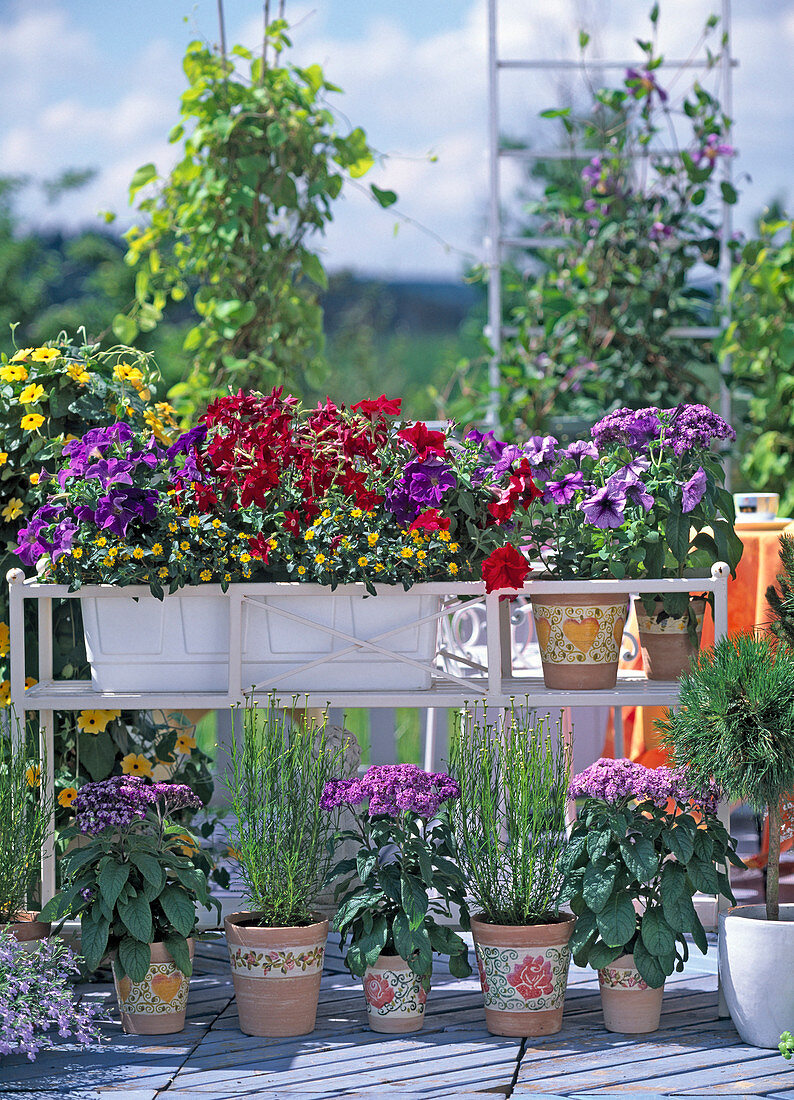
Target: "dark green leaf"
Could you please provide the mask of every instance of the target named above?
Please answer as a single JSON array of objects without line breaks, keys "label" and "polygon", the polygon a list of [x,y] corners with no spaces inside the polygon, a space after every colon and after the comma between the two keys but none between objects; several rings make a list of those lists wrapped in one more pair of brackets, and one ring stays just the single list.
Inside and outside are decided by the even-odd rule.
[{"label": "dark green leaf", "polygon": [[369,878],[373,870],[377,867],[378,861],[378,855],[377,851],[362,850],[358,855],[356,863],[357,872],[362,883],[366,882]]},{"label": "dark green leaf", "polygon": [[649,953],[655,956],[668,956],[675,952],[676,939],[673,929],[669,926],[660,912],[656,909],[648,909],[641,918],[641,934],[642,940]]},{"label": "dark green leaf", "polygon": [[621,946],[627,944],[634,935],[636,924],[636,914],[629,896],[623,892],[610,897],[603,908],[596,916],[596,922],[600,933],[605,943],[609,946]]},{"label": "dark green leaf", "polygon": [[117,907],[118,915],[132,937],[144,943],[150,943],[152,939],[153,928],[150,902],[142,895],[138,895],[127,901],[120,901]]},{"label": "dark green leaf", "polygon": [[601,858],[586,867],[583,882],[583,893],[584,899],[591,910],[595,913],[599,913],[604,907],[612,892],[615,882],[617,871],[616,865],[605,858]]},{"label": "dark green leaf", "polygon": [[89,917],[84,917],[81,923],[81,950],[89,970],[97,969],[106,951],[109,933],[109,922],[102,917],[96,922]]},{"label": "dark green leaf", "polygon": [[132,981],[143,981],[149,968],[151,959],[150,945],[130,936],[125,936],[120,940],[118,950],[118,961],[119,967]]},{"label": "dark green leaf", "polygon": [[130,854],[130,859],[140,871],[146,881],[156,888],[158,892],[162,889],[165,883],[166,875],[162,865],[156,856],[138,851],[135,851]]},{"label": "dark green leaf", "polygon": [[428,907],[428,899],[426,890],[419,880],[411,875],[403,875],[401,882],[401,899],[403,908],[408,918],[411,929],[415,930],[421,927]]},{"label": "dark green leaf", "polygon": [[659,861],[652,842],[647,838],[640,835],[632,838],[626,838],[620,841],[621,854],[627,867],[633,876],[640,882],[649,882],[658,871]]},{"label": "dark green leaf", "polygon": [[127,862],[119,863],[112,859],[102,867],[98,880],[99,891],[106,905],[112,911],[121,892],[129,877],[131,865]]},{"label": "dark green leaf", "polygon": [[185,890],[173,885],[167,885],[159,897],[159,901],[168,919],[175,930],[185,937],[189,936],[194,927],[196,918],[194,902]]},{"label": "dark green leaf", "polygon": [[164,937],[163,941],[166,949],[176,965],[182,973],[189,977],[192,973],[193,969],[190,957],[188,944],[185,937],[177,933],[173,933]]},{"label": "dark green leaf", "polygon": [[663,959],[649,953],[642,940],[638,938],[633,951],[635,965],[641,976],[648,985],[653,988],[661,988],[664,984],[666,976],[673,971],[675,957]]}]

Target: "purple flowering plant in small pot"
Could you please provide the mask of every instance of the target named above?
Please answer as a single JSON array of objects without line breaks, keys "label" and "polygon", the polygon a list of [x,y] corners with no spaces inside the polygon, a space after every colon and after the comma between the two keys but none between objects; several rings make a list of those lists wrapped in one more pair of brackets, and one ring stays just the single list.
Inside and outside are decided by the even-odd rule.
[{"label": "purple flowering plant in small pot", "polygon": [[[196,905],[220,907],[209,894],[206,875],[192,837],[172,819],[179,811],[200,809],[201,802],[186,784],[149,783],[137,776],[119,775],[80,787],[74,803],[76,822],[62,833],[63,840],[76,842],[64,855],[64,885],[41,913],[44,920],[80,919],[81,926],[81,951],[90,970],[96,969],[107,954],[111,955],[124,1028],[137,1033],[182,1030],[188,986],[177,975],[188,979],[192,972],[192,941],[197,921]],[[181,1021],[156,1019],[169,1014],[169,1009],[181,1012]],[[151,1027],[136,1017],[152,1012],[154,1019]],[[146,983],[148,992],[133,987]]]},{"label": "purple flowering plant in small pot", "polygon": [[466,943],[447,923],[438,923],[437,916],[452,919],[452,905],[458,908],[461,928],[470,928],[464,877],[460,869],[447,804],[460,796],[459,782],[446,773],[428,773],[408,765],[372,765],[362,778],[330,780],[325,787],[320,805],[330,813],[343,806],[351,810],[356,829],[337,833],[336,840],[355,840],[360,847],[356,856],[341,861],[329,872],[329,881],[338,880],[334,894],[341,902],[333,926],[342,933],[342,945],[351,937],[344,961],[352,974],[363,977],[370,1024],[377,1031],[411,1031],[422,1027],[425,999],[430,986],[434,952],[449,957],[450,972],[462,978],[471,973]]},{"label": "purple flowering plant in small pot", "polygon": [[[706,954],[706,935],[691,899],[697,891],[733,898],[727,870],[727,862],[742,867],[734,842],[717,816],[719,793],[713,783],[695,784],[685,771],[666,768],[650,769],[628,760],[601,759],[573,778],[568,792],[571,798],[583,799],[563,857],[564,879],[561,896],[579,917],[571,941],[575,962],[598,969],[602,989],[624,988],[637,992],[662,988],[667,976],[684,967],[689,951],[686,935]],[[653,1026],[642,1026],[639,1030],[654,1030],[658,1023],[658,1011]],[[630,1022],[613,1030],[631,1030]]]}]

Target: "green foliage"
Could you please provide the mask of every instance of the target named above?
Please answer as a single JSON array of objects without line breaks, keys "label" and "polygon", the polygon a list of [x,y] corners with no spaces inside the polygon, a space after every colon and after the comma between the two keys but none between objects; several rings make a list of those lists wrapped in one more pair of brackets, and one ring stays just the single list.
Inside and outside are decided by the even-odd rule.
[{"label": "green foliage", "polygon": [[220,917],[220,904],[209,895],[205,871],[187,852],[186,840],[196,848],[183,826],[170,821],[161,801],[147,810],[144,818],[126,826],[111,826],[87,838],[81,834],[76,824],[63,831],[62,839],[81,841],[62,858],[67,872],[63,887],[41,912],[44,920],[79,918],[81,922],[81,950],[89,969],[95,970],[108,952],[113,955],[117,976],[128,975],[134,982],[144,979],[151,960],[150,944],[162,941],[178,969],[188,976],[193,972],[187,940],[193,935],[197,919],[196,906],[215,907]]},{"label": "green foliage", "polygon": [[794,536],[782,535],[779,540],[782,571],[776,577],[780,592],[773,584],[767,588],[766,598],[773,617],[770,628],[777,637],[794,650]]},{"label": "green foliage", "polygon": [[759,238],[748,241],[741,252],[741,261],[734,269],[730,285],[731,322],[720,345],[721,358],[730,365],[730,376],[736,399],[746,401],[746,422],[740,439],[741,471],[748,486],[755,490],[779,492],[781,514],[790,514],[794,506],[794,483],[791,472],[794,461],[794,267],[794,223],[790,219],[761,222]]},{"label": "green foliage", "polygon": [[[171,132],[169,141],[182,147],[182,155],[167,178],[160,178],[153,163],[137,169],[130,186],[131,201],[148,188],[138,207],[149,223],[129,230],[127,261],[136,271],[134,308],[115,317],[114,330],[125,341],[158,325],[168,301],[192,298],[199,320],[188,332],[183,347],[195,357],[191,383],[174,395],[186,409],[226,382],[249,387],[318,379],[322,370],[322,313],[316,293],[327,284],[326,273],[309,240],[332,220],[332,207],[348,177],[360,178],[373,166],[375,155],[360,127],[341,134],[335,116],[325,103],[326,93],[340,90],[327,81],[318,64],[303,68],[287,63],[270,65],[241,47],[233,47],[231,60],[199,42],[189,44],[183,65],[189,86],[181,99],[181,121]],[[277,58],[290,43],[282,20],[270,24],[266,37]],[[373,200],[387,207],[396,199],[392,192],[372,189]],[[234,68],[242,61],[249,66],[245,76]]]},{"label": "green foliage", "polygon": [[248,702],[243,710],[242,745],[232,736],[231,765],[225,781],[231,797],[230,807],[234,822],[229,834],[234,857],[238,861],[246,893],[263,927],[291,927],[312,923],[312,906],[318,894],[332,858],[330,838],[335,822],[319,805],[324,785],[341,768],[343,748],[333,750],[325,741],[327,714],[319,728],[311,721],[291,723],[286,713],[273,705],[261,710],[256,703]]},{"label": "green foliage", "polygon": [[721,893],[733,900],[726,869],[726,860],[742,865],[735,853],[735,843],[715,815],[679,803],[671,810],[648,801],[633,803],[626,798],[611,802],[589,797],[577,816],[563,860],[565,880],[560,899],[569,901],[578,918],[570,944],[576,964],[603,968],[622,955],[632,953],[641,977],[653,988],[661,987],[674,969],[682,970],[688,956],[687,934],[704,953],[708,949],[704,931],[691,899],[694,892]]},{"label": "green foliage", "polygon": [[680,679],[679,706],[657,725],[678,766],[687,766],[695,784],[705,784],[712,777],[727,799],[747,801],[758,810],[769,809],[770,843],[767,885],[767,918],[778,919],[780,800],[794,789],[794,651],[768,635],[742,634],[720,640],[711,650],[702,652],[696,664]]},{"label": "green foliage", "polygon": [[511,925],[543,923],[556,917],[561,879],[560,861],[564,850],[570,759],[558,724],[555,744],[546,718],[538,719],[533,711],[511,709],[509,722],[489,723],[485,709],[481,715],[465,711],[452,742],[452,769],[461,787],[461,796],[453,810],[457,842],[470,891],[488,923]]},{"label": "green foliage", "polygon": [[794,1052],[794,1036],[789,1032],[787,1031],[781,1034],[779,1048],[780,1052],[784,1059],[790,1060]]},{"label": "green foliage", "polygon": [[340,904],[333,926],[341,933],[342,947],[351,936],[345,962],[352,974],[361,976],[383,954],[401,956],[429,990],[433,952],[448,956],[451,973],[462,978],[471,973],[466,943],[447,924],[436,921],[437,915],[452,919],[451,904],[458,906],[461,927],[468,931],[469,919],[464,878],[458,865],[456,849],[447,809],[443,806],[429,822],[413,811],[401,811],[398,816],[371,816],[365,811],[354,811],[358,831],[337,832],[335,840],[353,840],[360,846],[356,857],[340,861],[329,874],[329,880],[340,879],[334,893]]},{"label": "green foliage", "polygon": [[43,791],[40,780],[44,763],[33,737],[27,737],[16,715],[9,711],[9,722],[0,726],[0,922],[13,921],[15,913],[26,908],[26,902],[38,878],[42,846],[50,831],[52,803]]},{"label": "green foliage", "polygon": [[[656,24],[647,41],[640,41],[643,75],[629,73],[615,88],[596,85],[602,70],[590,73],[592,95],[581,111],[569,106],[540,113],[558,130],[561,149],[592,150],[594,156],[537,162],[532,193],[543,183],[543,199],[528,202],[516,235],[546,235],[564,242],[520,252],[532,260],[528,272],[511,265],[503,272],[506,322],[518,332],[503,343],[501,363],[501,420],[509,432],[518,420],[534,432],[549,430],[550,417],[565,414],[595,418],[614,407],[673,406],[680,401],[706,400],[718,374],[708,342],[669,338],[669,328],[715,324],[712,294],[695,286],[696,266],[703,263],[716,270],[719,264],[718,203],[737,201],[734,189],[720,186],[720,162],[731,153],[723,140],[730,124],[716,97],[697,81],[674,98],[666,96],[667,71],[658,69],[663,57],[656,48]],[[579,39],[584,61],[589,39]],[[714,52],[711,64],[719,65],[719,52]]]}]

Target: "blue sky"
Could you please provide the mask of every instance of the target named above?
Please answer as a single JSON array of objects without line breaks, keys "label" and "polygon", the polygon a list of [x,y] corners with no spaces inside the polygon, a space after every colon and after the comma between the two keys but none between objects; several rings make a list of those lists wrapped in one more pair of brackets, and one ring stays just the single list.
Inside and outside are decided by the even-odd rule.
[{"label": "blue sky", "polygon": [[[481,252],[487,194],[485,0],[287,0],[298,63],[321,62],[330,78],[346,89],[340,105],[352,123],[365,126],[372,143],[389,157],[371,179],[400,193],[399,210],[429,233],[408,222],[395,233],[395,218],[354,193],[344,200],[324,243],[327,266],[392,276],[455,276]],[[165,170],[174,154],[165,137],[176,118],[184,47],[191,38],[218,39],[215,0],[0,0],[0,40],[4,48],[0,77],[0,171],[50,179],[66,167],[95,166],[100,174],[88,188],[53,209],[27,198],[23,213],[38,224],[92,225],[99,209],[115,209],[122,224],[130,219],[125,189],[136,166],[152,160]],[[739,225],[746,224],[771,195],[786,193],[794,205],[792,132],[794,109],[788,69],[794,45],[794,0],[734,0],[734,51],[742,61],[735,80],[735,141],[742,153],[735,169],[753,178],[741,181],[743,194]],[[610,56],[633,57],[632,38],[644,32],[648,4],[633,0],[500,0],[503,56],[572,56],[578,25],[592,30],[597,51]],[[558,102],[557,77],[510,79],[502,85],[505,129],[538,135],[537,112]],[[715,0],[661,0],[663,30],[669,55],[686,55]],[[261,4],[256,0],[225,0],[228,41],[255,45],[261,32]],[[514,180],[506,174],[506,197]]]}]

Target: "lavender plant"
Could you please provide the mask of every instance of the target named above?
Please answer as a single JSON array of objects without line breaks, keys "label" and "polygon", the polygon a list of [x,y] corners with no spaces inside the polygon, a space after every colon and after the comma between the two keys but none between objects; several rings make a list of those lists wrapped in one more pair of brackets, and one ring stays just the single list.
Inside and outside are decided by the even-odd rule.
[{"label": "lavender plant", "polygon": [[688,955],[687,933],[704,954],[707,950],[706,936],[691,899],[697,890],[734,899],[726,870],[728,861],[742,867],[734,842],[716,815],[719,792],[708,776],[664,768],[650,769],[628,760],[602,759],[574,778],[569,789],[570,797],[586,799],[575,821],[563,860],[565,880],[561,894],[578,918],[570,944],[576,964],[600,969],[624,954],[633,954],[636,967],[649,987],[659,988],[674,969],[682,970]]},{"label": "lavender plant", "polygon": [[99,1024],[103,1017],[103,1007],[82,1000],[74,989],[72,975],[79,972],[74,953],[59,939],[39,941],[32,950],[0,928],[0,1055],[23,1054],[32,1062],[41,1051],[54,1047],[57,1039],[81,1045],[96,1044],[101,1038]]},{"label": "lavender plant", "polygon": [[313,923],[312,905],[319,893],[332,858],[330,839],[335,824],[320,807],[324,786],[341,765],[343,746],[333,750],[325,741],[326,715],[319,729],[311,722],[292,722],[285,712],[272,705],[262,709],[250,701],[243,709],[242,743],[232,736],[231,765],[225,779],[234,822],[230,832],[231,847],[240,869],[247,895],[262,927],[291,927]]},{"label": "lavender plant", "polygon": [[469,890],[487,922],[517,926],[554,922],[559,912],[558,898],[561,882],[561,859],[564,848],[570,759],[558,724],[554,739],[547,717],[538,719],[532,711],[511,707],[509,720],[489,723],[487,709],[464,712],[452,743],[452,769],[461,789],[460,799],[453,806],[455,835]]},{"label": "lavender plant", "polygon": [[221,907],[208,893],[206,874],[193,855],[199,848],[183,826],[171,822],[170,815],[184,809],[198,809],[202,803],[184,784],[147,783],[139,777],[124,775],[81,787],[75,800],[76,823],[63,833],[65,839],[81,836],[84,842],[65,855],[66,883],[42,911],[42,919],[80,918],[82,951],[89,969],[96,969],[107,952],[112,953],[117,977],[127,975],[134,981],[142,981],[149,967],[152,942],[163,942],[177,967],[187,976],[193,971],[187,941],[196,928],[196,905]]},{"label": "lavender plant", "polygon": [[52,801],[41,785],[42,768],[45,762],[30,738],[26,736],[16,715],[12,710],[8,729],[0,731],[0,924],[14,921],[17,913],[25,909],[37,878],[43,843],[51,828]]},{"label": "lavender plant", "polygon": [[332,812],[342,805],[351,809],[357,829],[338,833],[337,840],[353,840],[359,844],[358,856],[340,861],[329,874],[329,880],[340,879],[334,893],[341,903],[333,925],[341,933],[343,947],[349,934],[351,941],[344,960],[352,974],[360,976],[383,955],[399,955],[422,980],[424,990],[429,990],[434,951],[448,956],[451,973],[463,978],[470,973],[466,943],[446,924],[437,923],[436,915],[452,918],[451,904],[458,905],[462,929],[470,927],[464,879],[457,862],[455,844],[445,803],[456,801],[460,788],[455,779],[445,773],[427,773],[413,765],[378,765],[370,767],[361,779],[333,779],[326,785],[321,802],[322,809]]}]

